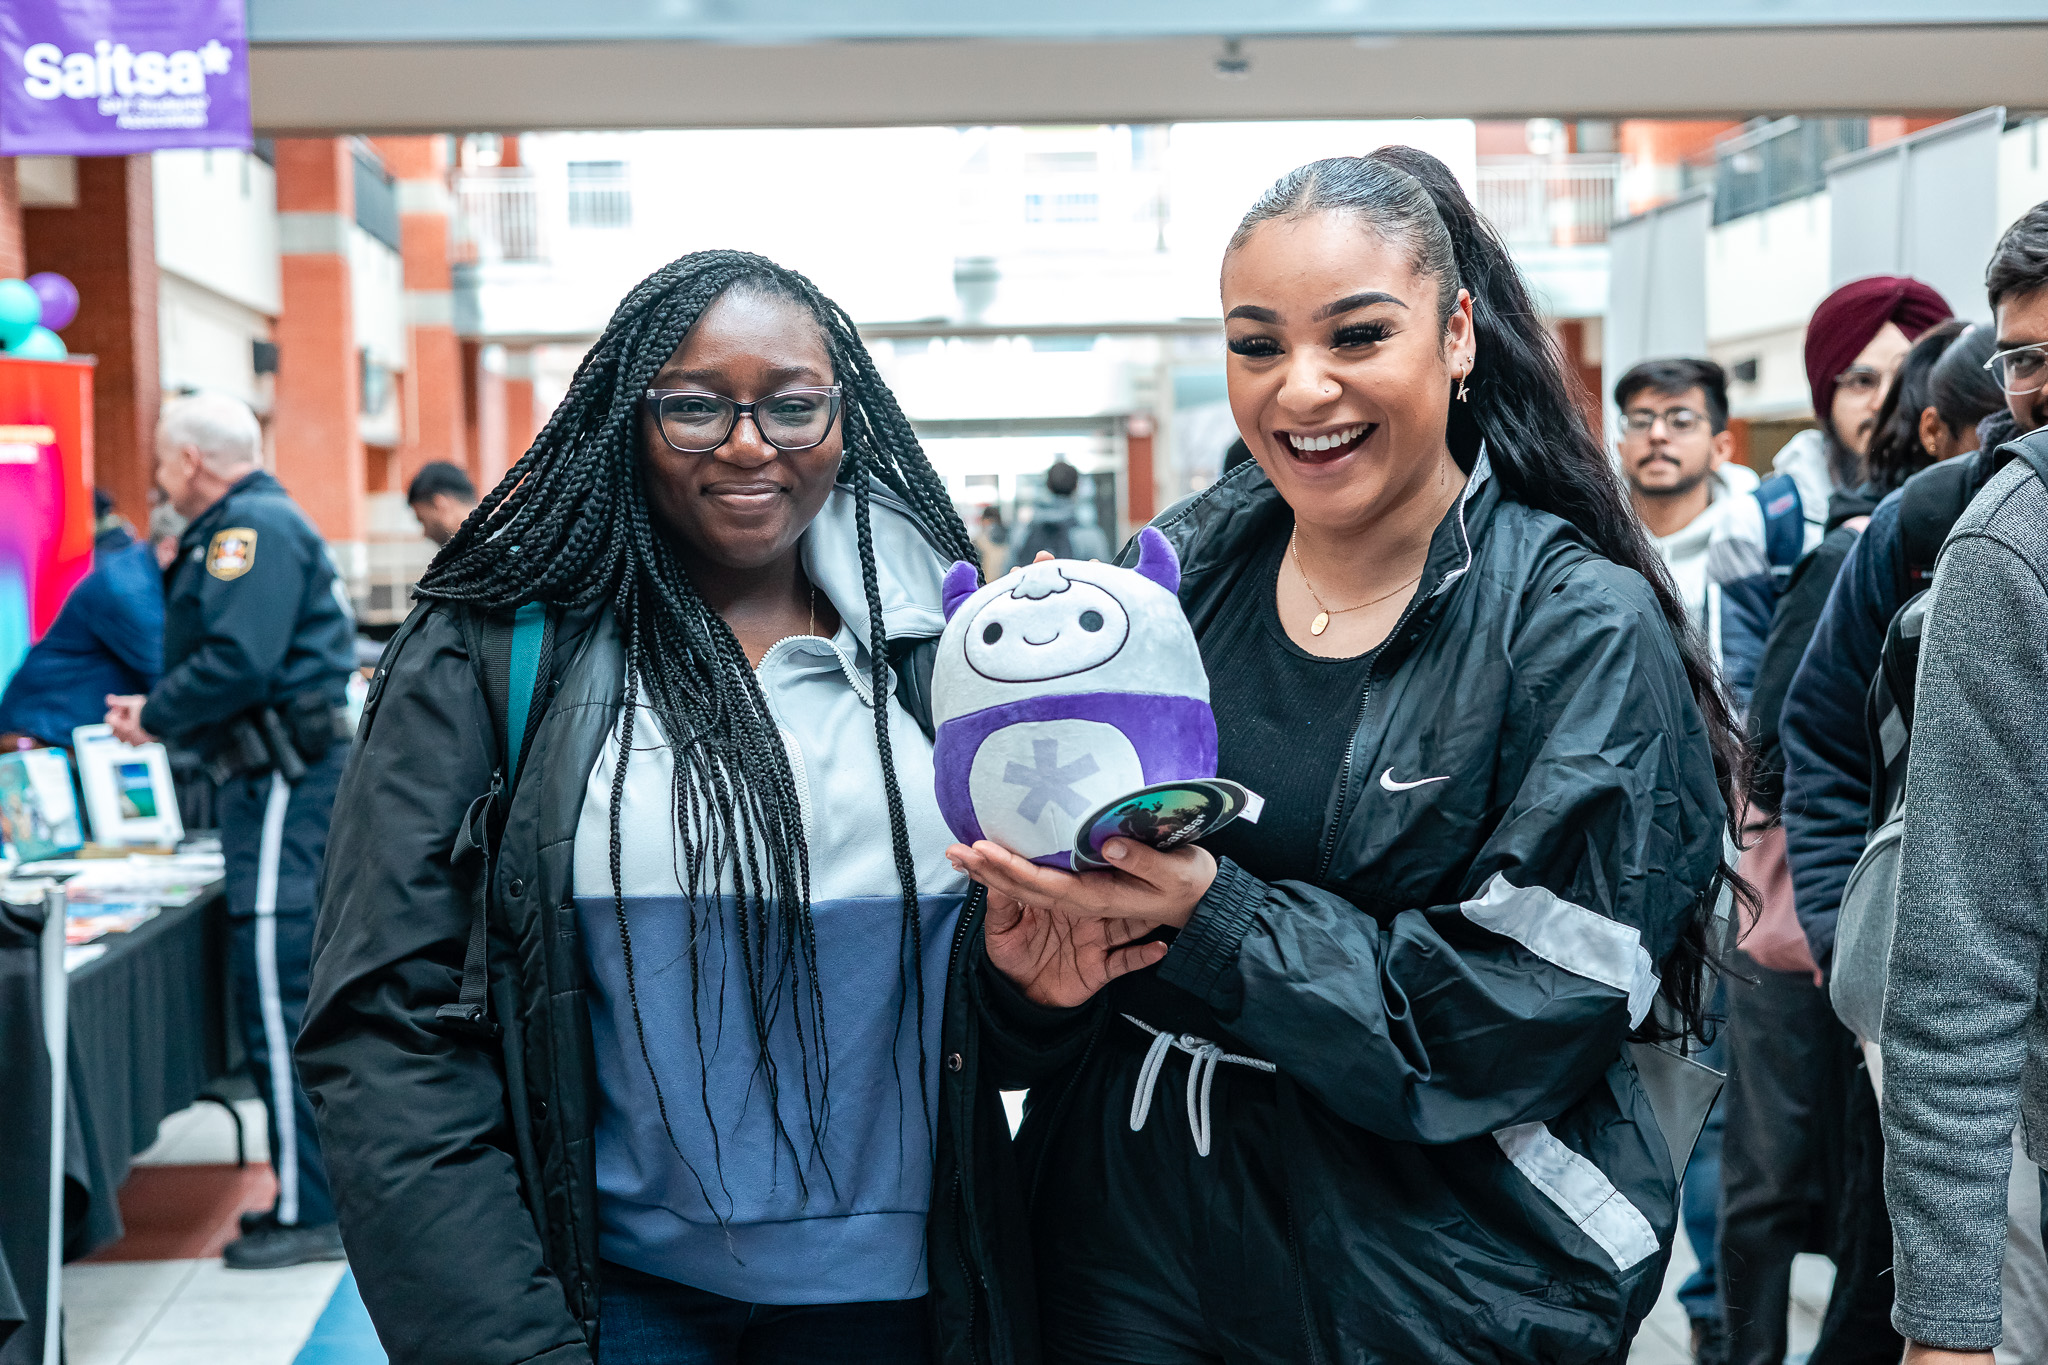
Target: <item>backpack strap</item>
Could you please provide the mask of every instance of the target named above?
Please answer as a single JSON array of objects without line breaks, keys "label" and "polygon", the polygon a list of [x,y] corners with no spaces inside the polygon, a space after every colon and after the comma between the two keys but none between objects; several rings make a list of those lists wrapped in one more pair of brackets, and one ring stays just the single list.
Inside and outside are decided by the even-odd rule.
[{"label": "backpack strap", "polygon": [[1788,475],[1775,475],[1760,483],[1752,494],[1761,509],[1764,523],[1766,557],[1774,573],[1781,581],[1804,553],[1806,521],[1802,502],[1795,479]]},{"label": "backpack strap", "polygon": [[1996,453],[1998,457],[2008,456],[2024,459],[2033,469],[2044,485],[2048,487],[2048,428],[2037,430],[1999,447]]},{"label": "backpack strap", "polygon": [[1880,654],[1879,664],[1867,694],[1865,720],[1871,758],[1871,793],[1867,826],[1872,834],[1897,813],[1904,800],[1919,653],[1928,597],[1923,591],[1904,603],[1889,624]]},{"label": "backpack strap", "polygon": [[507,704],[505,726],[508,781],[507,789],[516,784],[528,722],[537,697],[544,661],[551,664],[556,622],[543,603],[533,602],[520,607],[515,613],[509,640]]},{"label": "backpack strap", "polygon": [[1974,454],[1937,464],[1915,476],[1904,485],[1900,495],[1900,549],[1897,586],[1899,600],[1903,603],[1931,586],[1935,564],[1948,533],[1982,482],[1980,471],[1985,462]]},{"label": "backpack strap", "polygon": [[438,1007],[434,1017],[445,1030],[487,1041],[498,1039],[502,1027],[488,1016],[488,914],[495,848],[504,812],[516,783],[536,702],[544,710],[547,696],[540,690],[551,682],[555,629],[554,615],[541,603],[528,603],[506,618],[494,615],[468,621],[472,653],[482,673],[485,698],[506,760],[493,774],[491,788],[471,802],[456,837],[450,863],[471,873],[471,922],[458,1001]]}]

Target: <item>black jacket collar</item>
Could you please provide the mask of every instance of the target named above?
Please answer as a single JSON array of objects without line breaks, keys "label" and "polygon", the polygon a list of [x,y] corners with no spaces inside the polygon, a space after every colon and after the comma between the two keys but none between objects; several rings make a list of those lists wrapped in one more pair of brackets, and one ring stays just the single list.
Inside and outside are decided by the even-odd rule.
[{"label": "black jacket collar", "polygon": [[[1154,524],[1174,545],[1182,566],[1180,595],[1183,607],[1198,634],[1218,607],[1248,557],[1291,522],[1292,513],[1260,465],[1247,462],[1231,470],[1209,488],[1168,510]],[[1418,593],[1398,628],[1382,650],[1379,669],[1390,668],[1412,645],[1471,566],[1500,502],[1499,482],[1482,447],[1463,493],[1446,513],[1433,534]],[[1127,565],[1136,559],[1135,541],[1119,560]]]}]

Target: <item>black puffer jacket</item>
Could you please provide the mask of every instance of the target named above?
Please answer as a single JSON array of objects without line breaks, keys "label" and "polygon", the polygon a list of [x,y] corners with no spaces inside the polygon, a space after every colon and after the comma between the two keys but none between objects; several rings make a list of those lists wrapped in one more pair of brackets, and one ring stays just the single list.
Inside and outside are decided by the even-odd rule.
[{"label": "black puffer jacket", "polygon": [[[317,1112],[352,1265],[394,1365],[576,1365],[593,1359],[599,1327],[595,1130],[598,1102],[586,962],[572,897],[573,843],[590,770],[617,723],[625,657],[609,614],[572,614],[557,627],[551,698],[529,735],[518,783],[506,808],[500,858],[491,866],[490,1004],[504,1036],[491,1041],[445,1031],[435,1011],[457,1000],[469,933],[471,876],[451,858],[467,809],[496,783],[505,745],[486,700],[476,635],[456,607],[421,605],[389,645],[372,685],[332,824],[311,994],[297,1056]],[[928,1266],[940,1365],[1033,1365],[1037,1357],[1030,1274],[1001,1098],[980,1068],[976,1015],[964,992],[983,907],[977,894],[962,913],[947,990]],[[900,697],[928,723],[932,639],[892,640]]]},{"label": "black puffer jacket", "polygon": [[[1657,974],[1709,886],[1722,852],[1724,813],[1706,736],[1669,629],[1646,582],[1593,552],[1561,519],[1503,499],[1482,464],[1436,533],[1418,594],[1373,666],[1331,804],[1322,870],[1313,880],[1262,882],[1228,860],[1157,973],[1206,1004],[1235,1046],[1277,1065],[1286,1220],[1295,1243],[1246,1250],[1299,1265],[1312,1347],[1325,1362],[1617,1361],[1658,1292],[1675,1223],[1676,1180],[1669,1151],[1624,1043],[1651,1006]],[[1260,468],[1245,466],[1156,522],[1182,556],[1182,604],[1202,635],[1257,548],[1286,533],[1288,510]],[[1059,1124],[1091,1032],[1117,1026],[1103,997],[1059,1027],[1015,1028],[982,961],[986,1049],[1005,1084],[1034,1086],[1021,1144],[1030,1165],[1059,1160]]]}]

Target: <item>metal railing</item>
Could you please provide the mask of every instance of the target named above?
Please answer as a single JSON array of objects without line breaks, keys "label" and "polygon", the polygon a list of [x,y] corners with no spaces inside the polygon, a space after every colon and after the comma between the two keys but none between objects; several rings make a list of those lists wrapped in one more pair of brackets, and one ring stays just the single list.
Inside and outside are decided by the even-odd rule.
[{"label": "metal railing", "polygon": [[456,263],[492,263],[504,261],[541,261],[546,259],[541,222],[540,191],[532,174],[521,167],[499,171],[474,170],[457,177],[454,186],[455,209],[451,247]]},{"label": "metal railing", "polygon": [[1623,168],[1618,158],[1602,155],[1573,155],[1556,158],[1531,156],[1481,157],[1476,164],[1475,204],[1511,247],[1584,245],[1606,242],[1609,226],[1617,215],[1617,185]]},{"label": "metal railing", "polygon": [[1864,118],[1808,119],[1789,117],[1758,125],[1718,143],[1715,148],[1715,200],[1713,221],[1716,225],[1817,192],[1826,186],[1826,162],[1868,145],[1868,123]]}]

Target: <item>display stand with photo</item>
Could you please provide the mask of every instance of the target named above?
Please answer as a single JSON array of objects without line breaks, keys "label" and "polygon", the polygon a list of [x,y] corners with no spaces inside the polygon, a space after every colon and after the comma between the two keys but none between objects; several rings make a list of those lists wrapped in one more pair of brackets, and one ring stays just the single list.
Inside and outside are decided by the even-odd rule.
[{"label": "display stand with photo", "polygon": [[111,846],[176,846],[184,832],[167,753],[160,742],[131,746],[117,739],[105,723],[75,728],[73,737],[81,785],[95,843]]}]

